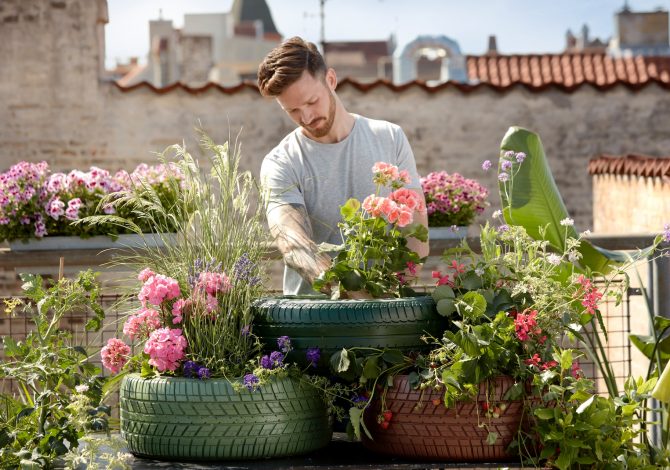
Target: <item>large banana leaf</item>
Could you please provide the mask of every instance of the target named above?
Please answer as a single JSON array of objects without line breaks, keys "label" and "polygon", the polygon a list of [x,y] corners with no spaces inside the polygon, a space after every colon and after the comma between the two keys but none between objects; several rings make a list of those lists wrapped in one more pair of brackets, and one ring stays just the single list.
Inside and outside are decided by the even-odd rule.
[{"label": "large banana leaf", "polygon": [[[542,143],[538,135],[523,128],[514,126],[508,130],[501,143],[501,156],[507,151],[524,152],[526,157],[511,181],[506,183],[500,182],[500,192],[504,218],[508,224],[523,226],[531,237],[541,239],[540,228],[546,227],[545,239],[557,250],[564,251],[567,237],[577,238],[578,234],[573,226],[561,226],[559,222],[569,216],[566,207],[558,190],[546,158]],[[612,269],[612,261],[619,262],[625,261],[624,254],[603,249],[583,240],[579,249],[582,256],[581,265],[604,275]]]}]

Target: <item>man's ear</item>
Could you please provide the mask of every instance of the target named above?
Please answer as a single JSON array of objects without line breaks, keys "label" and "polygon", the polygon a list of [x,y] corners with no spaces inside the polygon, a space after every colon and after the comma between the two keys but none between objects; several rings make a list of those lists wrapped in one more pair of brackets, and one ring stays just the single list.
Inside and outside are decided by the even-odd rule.
[{"label": "man's ear", "polygon": [[332,91],[334,91],[337,85],[337,76],[335,70],[332,68],[328,68],[325,75],[325,79],[326,83]]}]

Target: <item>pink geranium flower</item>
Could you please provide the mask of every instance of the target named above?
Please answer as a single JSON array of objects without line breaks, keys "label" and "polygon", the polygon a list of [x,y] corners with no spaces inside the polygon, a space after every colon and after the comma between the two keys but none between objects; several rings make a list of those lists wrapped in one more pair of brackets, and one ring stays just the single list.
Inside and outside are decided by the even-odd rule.
[{"label": "pink geranium flower", "polygon": [[123,331],[130,339],[146,338],[150,333],[161,326],[161,322],[159,312],[153,309],[147,308],[142,308],[137,314],[129,316],[124,324]]},{"label": "pink geranium flower", "polygon": [[127,362],[131,351],[130,347],[120,340],[116,338],[110,338],[106,346],[102,348],[101,355],[103,366],[113,373],[118,373]]},{"label": "pink geranium flower", "polygon": [[147,279],[142,287],[138,297],[144,307],[147,302],[156,306],[160,306],[164,301],[174,299],[180,296],[181,294],[178,282],[176,280],[160,274],[155,274]]},{"label": "pink geranium flower", "polygon": [[187,341],[182,335],[182,329],[161,328],[152,332],[144,346],[144,352],[150,356],[149,364],[157,368],[158,372],[172,371],[176,370],[179,366],[180,361],[184,358],[187,345]]}]

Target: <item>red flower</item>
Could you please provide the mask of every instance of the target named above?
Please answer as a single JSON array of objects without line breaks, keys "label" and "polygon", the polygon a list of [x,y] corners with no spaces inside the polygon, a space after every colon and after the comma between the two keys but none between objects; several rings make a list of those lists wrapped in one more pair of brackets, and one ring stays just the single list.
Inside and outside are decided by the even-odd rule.
[{"label": "red flower", "polygon": [[528,313],[518,313],[514,321],[515,323],[515,331],[519,340],[526,341],[530,339],[530,334],[538,335],[543,331],[537,327],[537,323],[536,318],[538,313],[537,310],[533,310]]},{"label": "red flower", "polygon": [[532,356],[532,358],[524,360],[524,363],[527,365],[539,367],[541,360],[541,359],[538,353],[537,353]]},{"label": "red flower", "polygon": [[416,275],[416,265],[414,262],[410,261],[406,263],[406,264],[408,272],[412,275]]},{"label": "red flower", "polygon": [[543,364],[540,368],[542,370],[546,370],[557,366],[558,364],[558,362],[551,360],[553,361],[548,361]]},{"label": "red flower", "polygon": [[456,260],[452,260],[451,265],[448,267],[453,270],[454,270],[456,274],[466,273],[465,265],[463,264],[459,264]]},{"label": "red flower", "polygon": [[439,271],[433,271],[432,273],[432,277],[439,280],[436,282],[436,286],[445,285],[445,284],[451,287],[455,287],[454,286],[453,282],[449,279],[449,274],[447,274],[443,276],[442,275]]}]

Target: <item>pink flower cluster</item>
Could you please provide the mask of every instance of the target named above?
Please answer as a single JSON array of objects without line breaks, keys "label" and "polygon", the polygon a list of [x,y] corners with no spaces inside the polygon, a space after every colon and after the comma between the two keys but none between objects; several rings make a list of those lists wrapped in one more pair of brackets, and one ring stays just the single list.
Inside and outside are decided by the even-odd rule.
[{"label": "pink flower cluster", "polygon": [[[100,199],[106,195],[130,189],[141,184],[160,185],[172,176],[183,184],[183,174],[177,165],[173,164],[152,166],[141,164],[130,174],[122,170],[111,176],[109,171],[96,167],[91,167],[89,171],[72,170],[68,173],[51,173],[47,162],[33,163],[21,162],[11,167],[7,172],[0,173],[0,240],[35,237],[40,238],[49,234],[60,234],[69,227],[70,222],[92,214]],[[102,208],[105,214],[114,214],[114,207],[109,204]]]},{"label": "pink flower cluster", "polygon": [[[146,279],[139,293],[138,297],[144,307],[148,303],[159,306],[165,301],[174,299],[179,297],[181,293],[178,282],[176,280],[160,274],[151,273]],[[141,275],[146,272],[144,270]]]},{"label": "pink flower cluster", "polygon": [[391,164],[386,162],[377,162],[372,166],[373,180],[377,185],[384,186],[400,187],[404,184],[408,184],[412,181],[407,170],[399,170],[397,166]]},{"label": "pink flower cluster", "polygon": [[185,350],[187,346],[187,342],[182,333],[181,329],[160,328],[151,333],[144,347],[144,352],[150,356],[149,364],[157,368],[158,371],[163,372],[168,370],[173,371],[179,367],[179,363],[185,356]]},{"label": "pink flower cluster", "polygon": [[395,223],[400,227],[404,227],[412,223],[414,211],[424,211],[425,209],[423,201],[419,194],[411,190],[404,188],[400,188],[390,194],[389,197],[383,197],[372,195],[366,197],[362,204],[363,209],[373,217],[383,217],[390,223]]},{"label": "pink flower cluster", "polygon": [[123,331],[130,339],[144,339],[148,337],[151,332],[157,329],[161,326],[161,322],[159,312],[153,309],[147,308],[142,308],[137,314],[129,316],[124,324]]},{"label": "pink flower cluster", "polygon": [[102,348],[101,355],[103,366],[108,369],[113,373],[118,373],[127,362],[131,351],[130,347],[120,340],[116,338],[110,338],[108,341],[106,346]]},{"label": "pink flower cluster", "polygon": [[432,172],[421,178],[421,184],[426,201],[427,211],[429,219],[429,225],[434,226],[469,225],[477,214],[481,214],[487,205],[488,190],[473,179],[468,179],[457,173],[449,174],[441,170],[441,172]]},{"label": "pink flower cluster", "polygon": [[599,292],[597,288],[593,285],[591,280],[583,275],[579,275],[577,282],[581,287],[578,295],[581,297],[581,303],[589,314],[594,315],[598,308],[598,302],[602,299],[603,294]]},{"label": "pink flower cluster", "polygon": [[211,272],[205,271],[207,272],[201,272],[196,283],[196,289],[203,289],[208,294],[214,296],[218,293],[228,293],[232,287],[232,284],[229,278],[223,273]]}]

